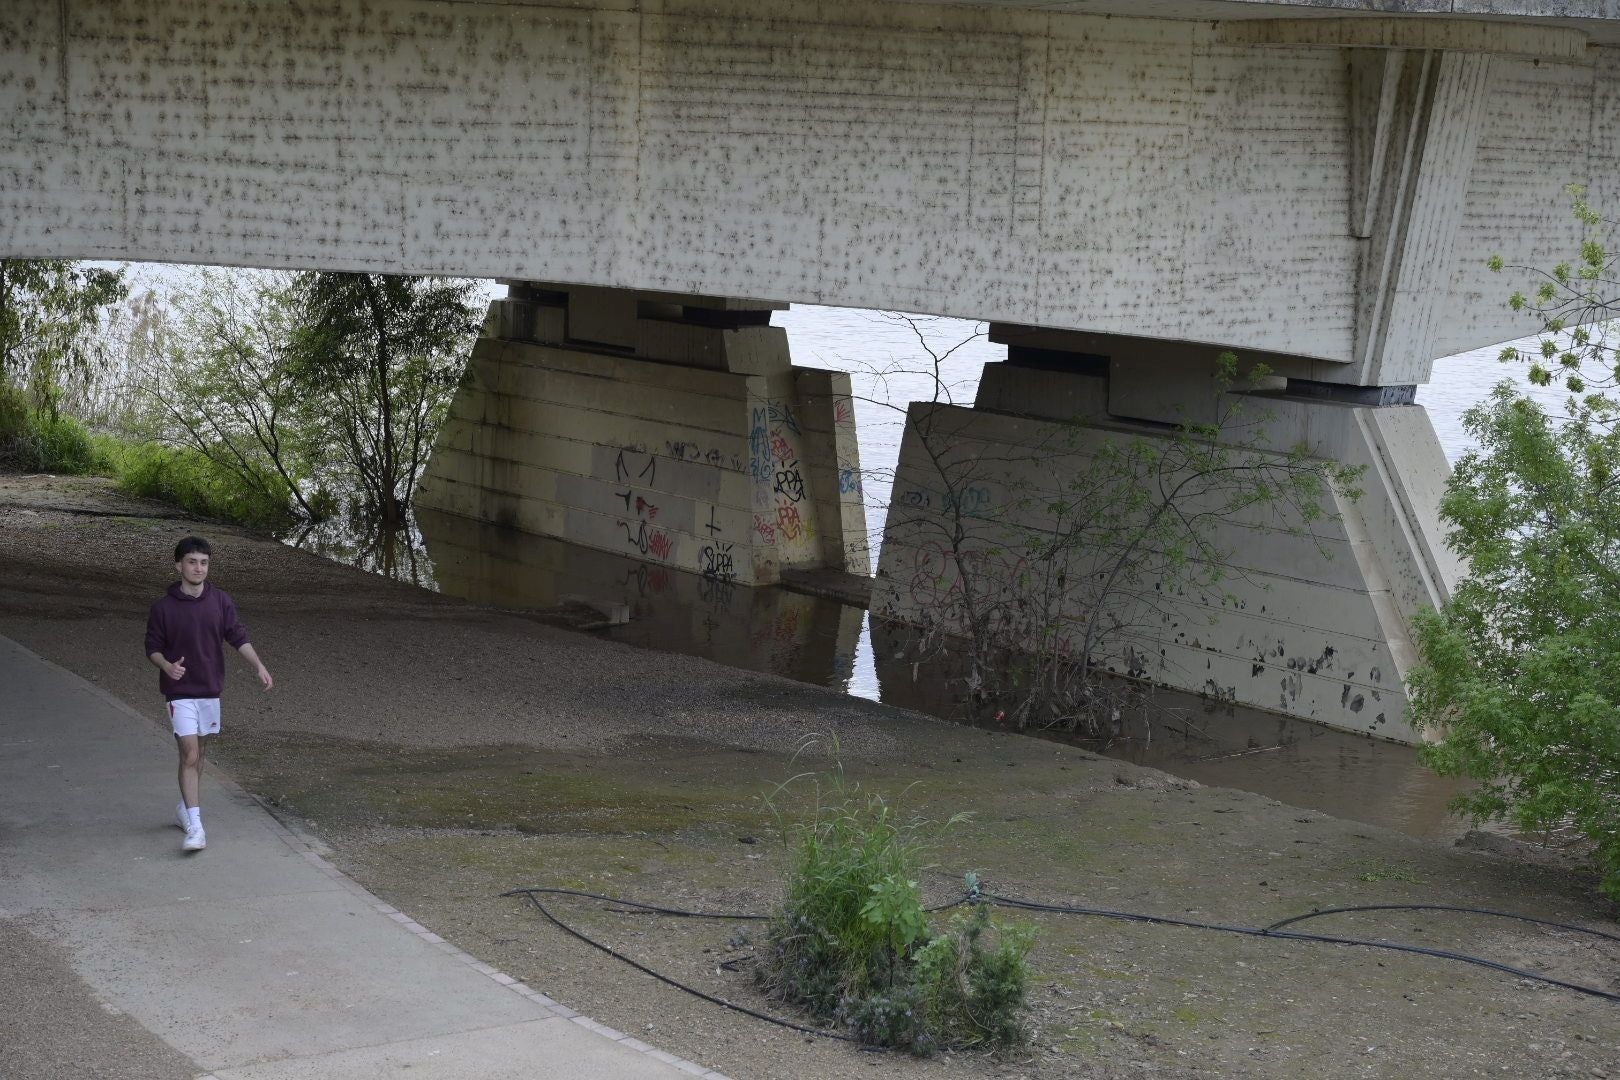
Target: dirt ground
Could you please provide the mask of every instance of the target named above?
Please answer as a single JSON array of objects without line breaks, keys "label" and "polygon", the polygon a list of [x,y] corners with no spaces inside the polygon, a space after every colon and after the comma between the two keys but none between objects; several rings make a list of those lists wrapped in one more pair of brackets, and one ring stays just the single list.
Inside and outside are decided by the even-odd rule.
[{"label": "dirt ground", "polygon": [[[936,900],[954,896],[967,869],[998,894],[1251,927],[1329,906],[1441,903],[1503,909],[1620,932],[1590,873],[1432,843],[1014,735],[980,731],[699,659],[644,651],[369,576],[226,526],[197,523],[111,494],[101,481],[0,476],[0,631],[160,719],[154,674],[139,649],[145,609],[173,577],[169,552],[179,535],[199,530],[214,541],[213,582],[231,592],[278,685],[262,695],[239,663],[226,690],[226,727],[209,756],[278,813],[326,842],[335,862],[374,892],[469,952],[607,1024],[741,1080],[814,1077],[1547,1077],[1620,1078],[1620,1004],[1434,957],[1067,915],[1014,915],[1038,928],[1028,1047],[1011,1054],[954,1053],[923,1061],[797,1034],[709,1005],[602,956],[502,892],[520,886],[570,887],[692,909],[764,911],[780,896],[781,826],[764,797],[793,774],[824,767],[832,740],[849,779],[929,821],[972,816],[936,833],[926,890]],[[1456,912],[1398,911],[1324,916],[1298,929],[1457,950],[1612,991],[1620,990],[1620,945],[1584,935]],[[763,1009],[749,973],[758,925],[622,914],[589,902],[558,898],[547,906],[581,931],[696,988]],[[790,815],[808,795],[801,781],[776,800]],[[173,792],[153,791],[153,815],[171,814]],[[812,734],[820,749],[794,756]]]}]

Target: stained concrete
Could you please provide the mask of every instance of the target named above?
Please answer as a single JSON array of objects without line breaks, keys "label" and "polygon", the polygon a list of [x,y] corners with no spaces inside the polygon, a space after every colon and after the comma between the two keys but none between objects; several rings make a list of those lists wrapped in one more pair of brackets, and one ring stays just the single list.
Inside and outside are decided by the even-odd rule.
[{"label": "stained concrete", "polygon": [[[1612,3],[1198,3],[1193,0],[798,4],[785,0],[584,0],[566,5],[348,1],[309,9],[216,0],[13,0],[0,7],[0,255],[110,258],[503,277],[924,312],[1262,349],[1323,360],[1321,377],[1391,383],[1377,369],[1427,369],[1429,359],[1526,333],[1485,259],[1552,266],[1579,242],[1563,185],[1586,182],[1599,208],[1620,199],[1620,54]],[[1372,53],[1375,78],[1353,80],[1351,53]]]}]

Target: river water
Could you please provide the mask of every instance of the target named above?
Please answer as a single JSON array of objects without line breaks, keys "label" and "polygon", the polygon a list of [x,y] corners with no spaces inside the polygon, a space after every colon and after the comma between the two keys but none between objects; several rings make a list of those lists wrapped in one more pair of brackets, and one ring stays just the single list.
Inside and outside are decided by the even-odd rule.
[{"label": "river water", "polygon": [[[864,610],[779,589],[748,589],[446,516],[423,513],[419,522],[427,560],[417,578],[446,592],[501,606],[548,607],[579,598],[626,605],[632,620],[604,632],[628,644],[705,656],[735,666],[774,673],[958,720],[939,679],[895,657],[900,641],[880,624],[875,637]],[[1105,752],[1211,784],[1257,791],[1289,803],[1433,838],[1456,837],[1467,827],[1445,810],[1460,785],[1436,777],[1416,762],[1413,749],[1245,709],[1212,711],[1195,696],[1161,693],[1152,722],[1138,722],[1135,738],[1117,743]],[[774,317],[789,333],[795,363],[851,372],[874,563],[909,401],[934,399],[971,405],[982,365],[1004,359],[1004,348],[986,341],[983,325],[943,318],[904,319],[876,312],[800,306]],[[1498,381],[1521,373],[1498,362],[1499,346],[1438,360],[1432,381],[1418,393],[1452,462],[1470,447],[1461,416]],[[1550,405],[1562,400],[1554,390],[1544,392]],[[938,381],[929,373],[940,356]]]}]

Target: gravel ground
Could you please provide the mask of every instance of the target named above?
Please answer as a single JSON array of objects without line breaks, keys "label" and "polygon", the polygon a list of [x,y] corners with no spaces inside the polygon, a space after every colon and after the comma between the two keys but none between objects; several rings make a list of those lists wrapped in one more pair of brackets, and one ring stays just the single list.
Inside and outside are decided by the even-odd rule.
[{"label": "gravel ground", "polygon": [[[1587,873],[1435,844],[1012,735],[979,731],[700,659],[643,651],[548,625],[542,617],[479,607],[366,575],[224,526],[205,526],[215,545],[213,580],[232,593],[278,686],[262,695],[239,667],[226,691],[225,731],[209,755],[287,819],[321,836],[336,862],[372,890],[470,952],[603,1022],[737,1078],[909,1076],[1620,1077],[1620,1005],[1457,963],[1396,953],[1065,916],[1027,916],[1038,928],[1029,1046],[1013,1054],[957,1053],[920,1061],[796,1034],[707,1005],[601,956],[502,891],[525,884],[583,889],[695,908],[764,911],[780,893],[780,825],[765,799],[789,775],[823,766],[832,739],[849,779],[934,822],[968,811],[972,818],[936,832],[928,892],[946,899],[968,867],[1004,894],[1253,926],[1331,905],[1457,902],[1620,930]],[[110,494],[96,482],[0,476],[0,631],[159,718],[154,675],[138,648],[145,607],[170,580],[173,541],[204,526]],[[1331,916],[1302,928],[1465,951],[1620,991],[1620,945],[1478,917],[1419,911]],[[762,1008],[750,975],[755,925],[628,915],[571,898],[547,906],[584,932],[708,992]],[[802,780],[773,798],[790,816],[808,797]],[[167,792],[154,792],[155,815],[173,804]],[[810,734],[820,749],[794,756]]]}]

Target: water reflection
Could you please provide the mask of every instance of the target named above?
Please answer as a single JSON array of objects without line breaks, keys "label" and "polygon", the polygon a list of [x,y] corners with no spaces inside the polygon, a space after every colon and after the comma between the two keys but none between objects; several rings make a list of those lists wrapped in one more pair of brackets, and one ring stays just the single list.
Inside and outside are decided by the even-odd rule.
[{"label": "water reflection", "polygon": [[[1256,710],[1212,703],[1189,693],[1156,690],[1150,715],[1127,718],[1125,737],[1103,748],[1061,732],[1033,733],[1215,786],[1232,787],[1263,794],[1282,802],[1431,839],[1453,839],[1466,831],[1467,825],[1447,812],[1447,803],[1464,788],[1462,782],[1438,777],[1417,762],[1413,748]],[[953,691],[949,659],[918,662],[913,656],[911,631],[902,626],[874,619],[871,634],[882,701],[962,722],[972,722]]]},{"label": "water reflection", "polygon": [[648,648],[700,656],[735,667],[779,675],[848,692],[864,616],[862,609],[776,587],[753,588],[422,508],[415,514],[438,590],[479,603],[546,610],[572,602],[585,602],[607,613],[619,605],[630,621],[603,631],[613,639]]},{"label": "water reflection", "polygon": [[434,587],[432,571],[414,515],[408,512],[402,525],[391,527],[384,525],[380,514],[356,499],[344,511],[318,522],[301,524],[294,532],[278,538],[289,545],[368,572],[430,588]]}]

